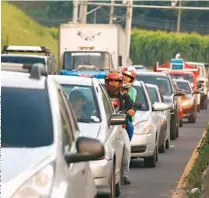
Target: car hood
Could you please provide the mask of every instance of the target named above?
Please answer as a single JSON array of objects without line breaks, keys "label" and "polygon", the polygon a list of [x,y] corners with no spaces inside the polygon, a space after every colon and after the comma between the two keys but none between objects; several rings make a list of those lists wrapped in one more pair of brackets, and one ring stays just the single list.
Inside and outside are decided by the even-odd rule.
[{"label": "car hood", "polygon": [[101,124],[99,123],[79,123],[81,122],[78,123],[80,130],[80,135],[83,136],[89,137],[92,138],[98,138],[99,132],[101,128]]},{"label": "car hood", "polygon": [[150,113],[150,111],[136,111],[135,118],[133,124],[134,126],[138,123],[149,119]]},{"label": "car hood", "polygon": [[45,146],[47,147],[31,148],[2,148],[1,150],[2,162],[2,166],[1,170],[2,170],[1,180],[3,184],[5,184],[16,178],[21,174],[22,174],[30,168],[35,167],[42,162],[42,161],[51,156],[53,151],[52,146]]}]

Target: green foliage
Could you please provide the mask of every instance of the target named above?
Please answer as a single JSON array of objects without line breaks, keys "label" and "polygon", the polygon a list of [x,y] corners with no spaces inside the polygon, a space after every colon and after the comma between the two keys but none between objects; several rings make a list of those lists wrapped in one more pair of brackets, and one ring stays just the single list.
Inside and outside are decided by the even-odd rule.
[{"label": "green foliage", "polygon": [[2,33],[1,38],[2,46],[7,45],[5,44],[16,45],[34,45],[47,46],[51,49],[53,54],[56,56],[58,55],[58,45],[57,41],[58,37],[58,32],[57,28],[47,28],[42,26],[35,22],[22,11],[10,3],[4,2],[2,2]]},{"label": "green foliage", "polygon": [[[209,123],[207,127],[206,137],[204,138],[203,139],[201,145],[199,149],[199,155],[196,162],[192,168],[192,169],[189,174],[186,180],[187,182],[187,190],[189,193],[191,189],[196,187],[200,189],[201,189],[201,185],[202,183],[201,178],[202,174],[209,164],[209,127]],[[194,198],[199,197],[197,198],[201,197],[199,193],[197,193],[193,195],[190,195],[190,198]]]},{"label": "green foliage", "polygon": [[175,33],[170,33],[159,31],[148,31],[137,29],[132,29],[131,48],[131,58],[135,64],[143,64],[149,67],[149,66],[153,67],[157,60],[161,64],[162,64],[168,61],[175,56],[176,53],[181,53],[185,60],[190,61],[209,62],[209,36],[201,36],[195,33],[189,34],[183,33],[179,34]]}]

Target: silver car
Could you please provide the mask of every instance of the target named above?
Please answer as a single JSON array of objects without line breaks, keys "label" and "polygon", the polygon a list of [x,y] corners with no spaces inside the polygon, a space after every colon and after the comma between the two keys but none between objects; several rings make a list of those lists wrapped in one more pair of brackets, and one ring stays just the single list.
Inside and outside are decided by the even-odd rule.
[{"label": "silver car", "polygon": [[[162,153],[164,153],[167,147],[167,150],[170,146],[170,124],[171,114],[172,104],[168,106],[171,108],[164,111],[160,111],[156,112],[156,114],[159,120],[161,126],[161,130],[158,144],[159,150]],[[162,94],[161,95],[159,89],[156,85],[150,84],[145,84],[149,93],[150,97],[151,97],[152,105],[153,105],[156,103],[164,103],[163,97]]]},{"label": "silver car", "polygon": [[163,103],[156,103],[152,105],[150,95],[149,97],[148,91],[143,81],[137,81],[133,84],[137,91],[136,106],[137,111],[136,111],[134,123],[134,134],[132,138],[131,145],[131,154],[132,158],[144,158],[144,165],[147,167],[155,167],[158,160],[158,151],[159,139],[161,130],[161,126],[158,119],[157,114],[158,111],[165,111],[168,107],[169,106]]},{"label": "silver car", "polygon": [[[61,87],[48,78],[41,75],[40,67],[36,65],[32,67],[31,74],[8,71],[11,67],[6,71],[1,71],[2,111],[2,130],[1,139],[2,170],[1,179],[2,185],[1,198],[27,198],[31,197],[72,198],[92,198],[96,196],[96,190],[92,173],[90,169],[89,162],[84,161],[97,160],[103,157],[105,152],[103,144],[95,139],[78,136],[79,130],[70,106]],[[21,70],[18,65],[17,69]]]},{"label": "silver car", "polygon": [[111,197],[119,196],[120,192],[120,186],[122,178],[121,175],[123,172],[123,157],[124,145],[122,124],[125,123],[125,115],[115,114],[108,95],[104,89],[101,83],[96,79],[92,78],[78,77],[59,75],[51,76],[55,81],[62,85],[63,88],[74,109],[78,122],[81,134],[86,136],[99,139],[105,146],[106,153],[105,157],[97,161],[91,162],[90,165],[94,176],[98,194],[107,194]]}]

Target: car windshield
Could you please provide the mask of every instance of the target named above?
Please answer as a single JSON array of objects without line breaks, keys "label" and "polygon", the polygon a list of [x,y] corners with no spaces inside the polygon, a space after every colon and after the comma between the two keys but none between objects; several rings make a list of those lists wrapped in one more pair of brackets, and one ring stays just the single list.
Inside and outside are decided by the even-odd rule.
[{"label": "car windshield", "polygon": [[140,111],[148,111],[149,109],[149,107],[147,99],[142,87],[140,86],[134,86],[135,90],[136,88],[137,94],[136,103],[140,103],[142,106],[142,108],[140,108]]},{"label": "car windshield", "polygon": [[70,85],[62,84],[62,86],[66,95],[68,99],[71,104],[75,114],[78,121],[79,122],[89,123],[100,122],[101,120],[99,111],[97,101],[94,95],[93,90],[92,88],[88,86]]},{"label": "car windshield", "polygon": [[99,69],[104,70],[109,70],[110,68],[111,57],[109,53],[105,52],[69,52],[68,51],[64,52],[63,68],[66,69],[71,70],[76,69],[80,66],[85,65],[85,66],[87,65],[91,66],[92,65]]},{"label": "car windshield", "polygon": [[191,91],[189,84],[185,82],[176,82],[179,89],[180,89],[184,90],[187,94],[191,94],[192,93],[192,89]]},{"label": "car windshield", "polygon": [[164,96],[168,96],[172,95],[172,91],[171,84],[168,77],[159,76],[149,75],[137,75],[137,80],[139,81],[143,81],[145,83],[153,84],[158,86],[160,90],[163,95]]},{"label": "car windshield", "polygon": [[16,88],[6,87],[1,87],[2,95],[2,122],[1,147],[24,147],[28,148],[35,147],[47,146],[53,144],[53,133],[52,120],[49,102],[48,93],[46,90]]},{"label": "car windshield", "polygon": [[41,64],[45,65],[45,60],[44,58],[36,57],[19,56],[1,56],[1,62],[6,63],[15,63],[30,64],[43,63]]},{"label": "car windshield", "polygon": [[192,75],[190,74],[170,74],[172,79],[183,79],[189,81],[190,83],[194,83],[194,80]]},{"label": "car windshield", "polygon": [[151,98],[152,102],[153,105],[155,102],[159,102],[159,99],[155,88],[153,87],[146,87],[148,88],[148,92]]}]

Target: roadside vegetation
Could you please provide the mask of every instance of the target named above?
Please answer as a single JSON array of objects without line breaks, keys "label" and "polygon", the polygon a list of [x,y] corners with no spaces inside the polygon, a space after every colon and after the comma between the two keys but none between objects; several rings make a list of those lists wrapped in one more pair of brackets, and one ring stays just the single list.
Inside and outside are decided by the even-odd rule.
[{"label": "roadside vegetation", "polygon": [[7,44],[14,45],[30,45],[45,46],[49,47],[52,51],[52,52],[57,58],[58,54],[58,32],[57,28],[49,28],[42,26],[33,20],[22,11],[10,3],[4,2],[2,2],[2,26],[1,45],[3,46]]},{"label": "roadside vegetation", "polygon": [[[200,192],[192,193],[194,194],[189,193],[192,189],[196,188],[201,189],[202,181],[202,179],[201,178],[204,171],[209,165],[209,123],[208,123],[206,136],[207,137],[203,138],[200,148],[198,149],[199,151],[199,155],[195,164],[191,170],[186,180],[187,185],[187,189],[186,189],[189,194],[189,198],[200,198],[202,197],[202,193],[200,189]],[[208,187],[209,189],[209,186]]]}]

